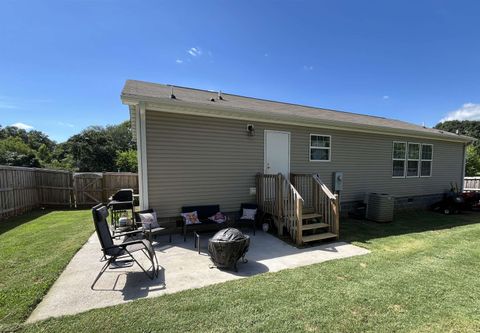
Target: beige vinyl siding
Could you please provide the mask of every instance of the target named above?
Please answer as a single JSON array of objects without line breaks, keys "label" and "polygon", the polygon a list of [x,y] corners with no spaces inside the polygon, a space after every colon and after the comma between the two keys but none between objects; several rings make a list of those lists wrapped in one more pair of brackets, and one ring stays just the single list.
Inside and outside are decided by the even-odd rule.
[{"label": "beige vinyl siding", "polygon": [[[249,188],[255,186],[254,177],[257,172],[263,172],[264,162],[263,149],[264,129],[286,131],[291,132],[291,173],[319,173],[324,182],[331,186],[332,171],[344,171],[344,189],[341,194],[342,201],[362,200],[367,192],[384,192],[399,196],[411,196],[441,193],[449,189],[449,182],[455,182],[461,186],[463,155],[463,144],[442,141],[352,132],[253,122],[255,126],[255,136],[248,136],[246,132],[246,121],[173,114],[147,110],[146,116],[149,205],[158,210],[161,217],[178,216],[181,206],[199,204],[219,204],[224,211],[237,211],[241,202],[254,202],[255,196],[249,194]],[[434,144],[432,177],[420,178],[392,178],[392,141],[405,141]],[[331,135],[331,162],[309,162],[310,134]]]}]

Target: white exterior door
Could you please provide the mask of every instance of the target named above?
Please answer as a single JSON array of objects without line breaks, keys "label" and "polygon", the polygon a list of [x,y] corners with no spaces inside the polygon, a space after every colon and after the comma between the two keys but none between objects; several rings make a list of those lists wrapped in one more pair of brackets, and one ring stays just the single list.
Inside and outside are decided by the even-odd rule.
[{"label": "white exterior door", "polygon": [[276,174],[281,173],[288,179],[290,171],[290,133],[270,130],[265,130],[264,139],[264,174]]}]

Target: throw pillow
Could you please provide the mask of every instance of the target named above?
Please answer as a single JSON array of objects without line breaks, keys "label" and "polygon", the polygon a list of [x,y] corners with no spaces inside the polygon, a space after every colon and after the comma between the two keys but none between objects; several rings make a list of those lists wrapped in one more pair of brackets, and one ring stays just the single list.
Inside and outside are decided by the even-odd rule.
[{"label": "throw pillow", "polygon": [[141,213],[139,214],[140,220],[142,224],[145,229],[150,229],[150,226],[152,229],[160,227],[159,226],[159,224],[158,224],[156,212],[153,212],[149,213]]},{"label": "throw pillow", "polygon": [[256,212],[257,214],[257,209],[248,209],[244,208],[243,210],[243,214],[241,218],[241,219],[254,220],[255,220]]},{"label": "throw pillow", "polygon": [[222,223],[226,222],[227,218],[226,215],[221,212],[217,212],[216,214],[210,217],[209,216],[209,220],[213,221],[217,223]]},{"label": "throw pillow", "polygon": [[182,213],[181,215],[184,219],[186,225],[197,224],[201,223],[201,222],[198,217],[197,212],[198,211],[194,211],[192,212]]}]

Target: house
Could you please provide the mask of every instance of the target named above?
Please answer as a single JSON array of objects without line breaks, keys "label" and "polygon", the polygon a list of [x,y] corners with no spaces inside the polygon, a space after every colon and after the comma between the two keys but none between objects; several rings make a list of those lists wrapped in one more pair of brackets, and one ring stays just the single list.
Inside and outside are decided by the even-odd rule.
[{"label": "house", "polygon": [[138,148],[140,201],[142,208],[151,207],[157,209],[161,218],[177,218],[182,206],[189,205],[218,203],[224,211],[236,212],[242,202],[258,201],[262,208],[276,216],[279,229],[287,229],[298,243],[322,238],[321,232],[307,232],[323,225],[312,223],[319,215],[329,224],[326,237],[338,236],[338,210],[347,211],[352,203],[364,200],[367,193],[374,192],[388,193],[396,198],[396,207],[419,207],[439,199],[452,183],[463,185],[465,148],[472,138],[386,118],[331,110],[196,89],[128,80],[121,94],[122,102],[129,106]]}]

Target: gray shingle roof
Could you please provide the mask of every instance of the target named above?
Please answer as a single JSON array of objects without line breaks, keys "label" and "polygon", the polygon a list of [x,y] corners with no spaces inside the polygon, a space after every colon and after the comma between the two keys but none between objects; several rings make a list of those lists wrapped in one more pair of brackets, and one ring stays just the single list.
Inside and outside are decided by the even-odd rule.
[{"label": "gray shingle roof", "polygon": [[[334,122],[341,126],[361,128],[363,126],[388,132],[389,131],[415,133],[431,137],[469,142],[472,138],[421,126],[402,121],[380,117],[326,109],[300,105],[241,96],[221,92],[222,100],[218,100],[218,92],[154,83],[132,80],[127,80],[122,92],[122,100],[130,99],[153,102],[157,101],[184,102],[201,106],[212,106],[254,111],[273,119],[280,116],[297,117],[310,120],[313,122],[330,123]],[[170,99],[172,88],[176,99]],[[210,101],[213,97],[215,102]]]}]

